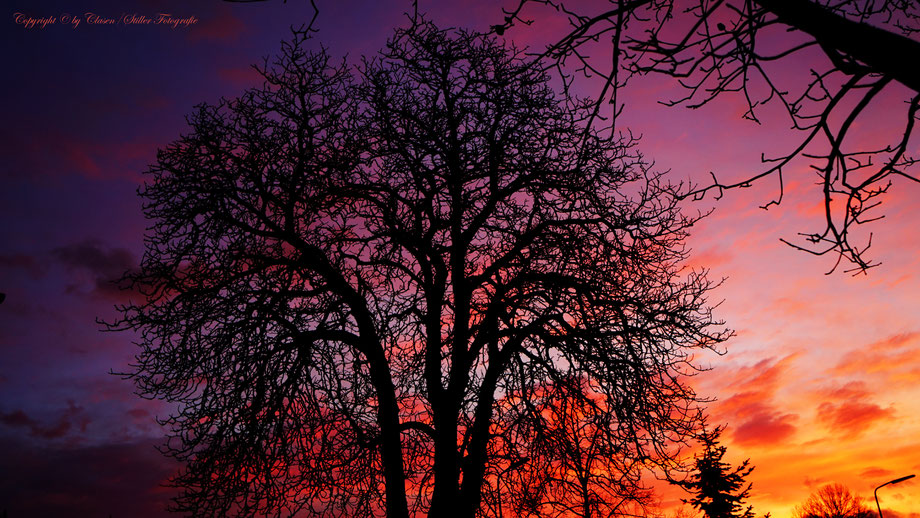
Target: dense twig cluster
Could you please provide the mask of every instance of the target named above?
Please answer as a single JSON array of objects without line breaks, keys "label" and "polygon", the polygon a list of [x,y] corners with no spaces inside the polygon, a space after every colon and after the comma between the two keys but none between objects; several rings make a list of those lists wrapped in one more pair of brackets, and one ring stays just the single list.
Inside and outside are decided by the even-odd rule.
[{"label": "dense twig cluster", "polygon": [[[897,177],[917,182],[917,157],[911,154],[920,100],[920,46],[920,5],[910,0],[610,0],[608,9],[592,9],[559,0],[522,0],[514,9],[505,11],[505,23],[492,28],[501,33],[517,23],[532,24],[525,14],[527,4],[542,4],[568,17],[572,30],[548,46],[542,57],[551,58],[571,85],[573,68],[578,74],[605,78],[595,104],[598,113],[605,102],[614,104],[614,118],[623,106],[617,93],[633,75],[655,73],[676,78],[687,94],[664,103],[698,108],[729,92],[743,96],[747,108],[742,117],[757,122],[763,109],[783,110],[792,128],[803,135],[798,145],[781,156],[761,156],[765,169],[740,181],[725,183],[712,176],[712,181],[691,192],[697,199],[713,191],[719,198],[725,189],[744,187],[767,176],[778,179],[779,195],[763,207],[779,204],[783,197],[784,177],[796,157],[805,157],[818,175],[824,201],[824,224],[821,230],[802,234],[805,243],[786,242],[809,253],[837,255],[835,270],[842,260],[850,262],[857,273],[875,265],[865,254],[872,241],[860,243],[853,238],[854,227],[883,217],[874,210]],[[880,129],[888,140],[882,144],[867,144],[864,137],[850,135],[880,98],[905,95],[905,86],[909,90],[901,117]],[[827,58],[799,75],[790,88],[788,67],[802,57],[808,61],[816,50]]]},{"label": "dense twig cluster", "polygon": [[832,483],[822,486],[810,495],[804,503],[795,507],[792,514],[793,518],[872,518],[877,514],[863,503],[859,496],[846,487],[838,483]]}]

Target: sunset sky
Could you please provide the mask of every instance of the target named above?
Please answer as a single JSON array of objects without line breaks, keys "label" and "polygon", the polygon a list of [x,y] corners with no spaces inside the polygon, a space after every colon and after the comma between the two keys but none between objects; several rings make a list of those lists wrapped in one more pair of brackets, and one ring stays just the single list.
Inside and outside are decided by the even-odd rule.
[{"label": "sunset sky", "polygon": [[[154,450],[164,434],[153,419],[169,410],[164,404],[135,397],[132,384],[108,373],[126,371],[135,351],[128,334],[101,334],[96,319],[110,320],[124,295],[107,282],[139,264],[146,224],[136,192],[157,150],[186,131],[184,116],[197,104],[239,94],[259,79],[250,65],[276,52],[290,25],[308,22],[313,13],[307,0],[270,1],[251,4],[149,0],[54,2],[17,0],[4,6],[1,36],[5,62],[0,133],[0,291],[8,294],[0,309],[0,508],[11,516],[162,516],[171,491],[160,486],[177,467]],[[723,355],[699,359],[712,369],[692,380],[699,393],[717,399],[709,407],[710,423],[727,425],[723,438],[732,464],[749,458],[754,466],[751,502],[757,513],[783,518],[823,484],[839,481],[855,491],[874,509],[873,488],[889,480],[920,471],[920,186],[896,181],[881,210],[887,218],[875,224],[870,256],[883,264],[866,275],[826,274],[834,261],[797,252],[779,241],[821,227],[820,191],[804,160],[787,173],[784,203],[767,211],[757,208],[776,196],[776,182],[768,180],[688,208],[716,211],[694,229],[691,265],[710,269],[712,279],[726,278],[712,297],[718,316],[737,332]],[[630,84],[622,124],[643,136],[640,149],[657,170],[669,170],[674,179],[705,181],[711,171],[726,179],[740,179],[759,171],[761,154],[778,155],[796,143],[785,122],[768,114],[760,126],[741,119],[742,100],[730,96],[697,111],[657,104],[678,92],[669,80],[647,77]],[[315,41],[352,60],[374,53],[403,20],[409,1],[317,2],[320,10]],[[484,29],[501,21],[500,0],[426,1],[418,4],[438,25]],[[886,518],[920,518],[920,481],[916,479],[879,491]],[[869,141],[901,119],[903,95],[880,100],[857,134]],[[543,12],[533,28],[512,28],[504,37],[521,45],[539,45],[565,27],[565,19]],[[158,12],[196,21],[187,26],[90,24],[87,12],[104,19],[133,14],[155,18]],[[18,22],[17,12],[36,19],[53,16],[56,23],[29,28]],[[661,494],[663,512],[673,511],[682,495],[672,490]],[[785,78],[808,72],[808,63],[790,63]],[[63,23],[63,14],[79,17],[81,24]],[[910,152],[920,156],[920,139],[915,139]]]}]

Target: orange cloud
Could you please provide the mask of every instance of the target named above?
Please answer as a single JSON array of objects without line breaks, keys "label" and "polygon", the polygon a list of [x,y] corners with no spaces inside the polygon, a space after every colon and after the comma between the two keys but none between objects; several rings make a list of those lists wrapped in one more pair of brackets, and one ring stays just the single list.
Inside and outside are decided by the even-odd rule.
[{"label": "orange cloud", "polygon": [[750,446],[762,446],[779,444],[790,440],[797,430],[795,424],[799,416],[793,413],[784,413],[770,401],[770,396],[763,392],[744,392],[735,395],[721,403],[718,407],[718,417],[732,423],[741,423],[733,428],[732,439],[734,443]]},{"label": "orange cloud", "polygon": [[865,382],[861,381],[854,381],[841,386],[837,386],[825,387],[816,392],[816,396],[823,400],[831,399],[834,400],[842,400],[865,399],[871,395]]},{"label": "orange cloud", "polygon": [[873,466],[862,471],[858,476],[865,478],[874,479],[878,478],[879,479],[891,476],[895,473],[890,470]]},{"label": "orange cloud", "polygon": [[843,431],[854,434],[858,434],[864,431],[880,420],[895,420],[895,413],[893,408],[883,408],[876,404],[853,401],[847,401],[840,404],[825,402],[818,407],[818,419],[832,430],[837,431]]},{"label": "orange cloud", "polygon": [[894,407],[884,408],[870,401],[873,394],[868,388],[867,384],[861,380],[838,386],[825,387],[815,392],[814,397],[821,402],[817,409],[817,420],[833,431],[842,431],[852,434],[858,434],[864,431],[880,420],[892,420],[896,418]]},{"label": "orange cloud", "polygon": [[920,341],[920,332],[912,331],[893,335],[873,343],[868,346],[871,350],[889,350],[898,349],[907,344]]},{"label": "orange cloud", "polygon": [[746,418],[769,411],[768,398],[763,392],[755,391],[749,391],[738,393],[720,402],[718,409],[720,414],[729,415],[735,418]]},{"label": "orange cloud", "polygon": [[778,360],[774,357],[768,358],[751,365],[738,368],[734,374],[729,386],[736,386],[743,390],[771,391],[781,384],[783,377],[790,369],[798,355],[790,354]]},{"label": "orange cloud", "polygon": [[859,350],[853,351],[845,355],[830,372],[844,375],[870,372],[879,372],[886,373],[890,377],[916,379],[920,372],[920,361],[917,354],[920,350],[920,332],[909,332],[893,335],[875,342]]},{"label": "orange cloud", "polygon": [[754,446],[776,445],[790,440],[797,431],[798,414],[789,411],[774,401],[777,389],[785,383],[785,379],[797,357],[794,353],[780,359],[768,358],[753,364],[742,366],[723,374],[720,383],[724,386],[733,388],[738,391],[729,397],[720,401],[711,409],[717,419],[731,423],[733,442],[741,445]]},{"label": "orange cloud", "polygon": [[884,516],[892,518],[920,518],[920,513],[916,512],[902,513],[889,508],[884,508]]},{"label": "orange cloud", "polygon": [[735,429],[732,438],[735,443],[747,446],[763,446],[780,444],[788,441],[798,431],[793,423],[799,418],[796,414],[782,414],[774,410],[769,410],[755,414],[749,419]]}]

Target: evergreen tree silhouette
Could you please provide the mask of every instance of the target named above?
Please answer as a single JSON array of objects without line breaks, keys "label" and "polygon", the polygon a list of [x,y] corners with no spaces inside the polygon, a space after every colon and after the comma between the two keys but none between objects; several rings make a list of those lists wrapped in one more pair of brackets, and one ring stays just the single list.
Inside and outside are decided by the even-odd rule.
[{"label": "evergreen tree silhouette", "polygon": [[687,491],[694,494],[692,498],[683,501],[703,512],[707,518],[754,518],[753,506],[744,507],[744,500],[749,497],[752,484],[745,485],[745,478],[755,469],[750,464],[750,459],[746,459],[741,465],[735,468],[722,460],[727,448],[719,444],[719,438],[724,428],[720,427],[711,432],[704,432],[699,439],[704,448],[703,452],[695,458],[695,471],[688,480],[678,483]]}]

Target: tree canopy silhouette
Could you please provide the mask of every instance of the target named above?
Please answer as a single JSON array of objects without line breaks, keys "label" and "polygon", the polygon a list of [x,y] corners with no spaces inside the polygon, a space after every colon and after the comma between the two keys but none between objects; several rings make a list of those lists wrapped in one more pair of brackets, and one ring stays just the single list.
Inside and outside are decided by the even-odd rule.
[{"label": "tree canopy silhouette", "polygon": [[[515,8],[505,11],[505,21],[492,29],[501,34],[514,25],[535,23],[527,16],[529,3],[547,6],[567,17],[572,29],[548,47],[542,56],[550,58],[560,67],[603,79],[594,115],[600,117],[602,103],[613,103],[614,120],[625,99],[616,93],[636,74],[659,74],[677,79],[687,94],[664,103],[698,108],[725,94],[738,93],[747,105],[743,118],[757,122],[765,110],[780,110],[802,138],[787,154],[762,157],[765,166],[757,173],[740,181],[724,183],[715,178],[692,193],[699,197],[713,190],[719,197],[725,189],[744,187],[761,178],[776,177],[780,194],[763,207],[779,204],[783,197],[784,178],[796,157],[806,157],[817,174],[824,201],[823,229],[801,234],[803,241],[786,243],[812,254],[838,256],[833,270],[843,261],[849,261],[857,272],[877,264],[866,256],[872,237],[854,240],[851,232],[861,224],[882,218],[875,209],[896,178],[918,183],[915,130],[920,104],[920,42],[920,4],[911,0],[699,0],[609,0],[608,5],[592,7],[563,0],[521,0]],[[870,119],[874,105],[889,97],[905,99],[902,115],[880,124]],[[872,124],[871,144],[855,135],[857,127]],[[812,68],[801,67],[817,54],[826,59]],[[796,79],[789,81],[790,70],[798,70]]]},{"label": "tree canopy silhouette", "polygon": [[674,461],[672,447],[700,429],[698,398],[681,378],[694,370],[693,352],[716,347],[729,333],[714,320],[704,298],[713,285],[702,272],[684,269],[684,237],[700,215],[683,215],[677,205],[684,191],[647,170],[629,142],[606,139],[586,124],[590,107],[562,101],[539,68],[486,36],[440,29],[416,19],[398,32],[378,56],[364,61],[357,79],[322,52],[309,52],[303,32],[284,45],[278,59],[261,67],[264,85],[216,105],[201,104],[189,119],[190,131],[160,151],[141,192],[150,224],[141,269],[128,277],[148,300],[123,307],[123,318],[109,328],[136,330],[140,349],[132,377],[141,396],[174,402],[177,410],[163,421],[170,431],[165,451],[186,464],[173,482],[180,490],[175,509],[196,516],[312,513],[321,516],[495,516],[534,508],[550,513],[560,508],[558,487],[576,482],[586,490],[572,497],[586,516],[642,495],[641,470]]},{"label": "tree canopy silhouette", "polygon": [[823,486],[815,492],[801,505],[796,507],[793,513],[794,518],[872,518],[876,514],[860,501],[858,496],[841,484],[834,483]]}]

